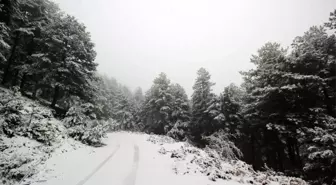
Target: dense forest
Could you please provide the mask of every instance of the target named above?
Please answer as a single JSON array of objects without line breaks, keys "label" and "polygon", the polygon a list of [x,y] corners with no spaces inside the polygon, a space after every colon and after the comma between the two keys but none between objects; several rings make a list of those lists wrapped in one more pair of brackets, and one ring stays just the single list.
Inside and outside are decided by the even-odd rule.
[{"label": "dense forest", "polygon": [[108,120],[112,125],[110,130],[128,130],[167,135],[179,140],[186,140],[200,147],[210,146],[215,147],[229,159],[239,158],[251,164],[258,170],[272,169],[293,176],[300,176],[314,184],[324,184],[336,185],[336,35],[336,10],[330,14],[330,18],[323,26],[313,26],[306,32],[294,39],[290,48],[285,48],[277,43],[266,43],[250,58],[255,68],[240,73],[245,81],[240,85],[232,84],[224,88],[222,93],[218,95],[212,92],[213,83],[209,72],[203,68],[199,69],[193,88],[193,93],[190,99],[181,85],[171,82],[165,73],[161,73],[154,81],[150,89],[143,94],[142,89],[138,88],[133,92],[112,78],[99,74],[96,68],[94,44],[86,27],[75,18],[62,12],[56,4],[48,0],[0,0],[0,78],[2,86],[35,100],[54,109],[58,117],[65,117],[65,122],[72,122],[69,118],[75,111],[74,107],[90,108],[96,120]]}]

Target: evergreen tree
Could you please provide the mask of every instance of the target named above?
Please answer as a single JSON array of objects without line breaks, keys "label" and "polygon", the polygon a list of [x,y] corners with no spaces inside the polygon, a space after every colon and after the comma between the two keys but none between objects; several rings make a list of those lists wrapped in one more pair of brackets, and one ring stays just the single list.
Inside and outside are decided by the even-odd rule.
[{"label": "evergreen tree", "polygon": [[188,97],[184,89],[181,85],[177,84],[171,84],[170,89],[171,93],[173,97],[172,106],[171,104],[172,109],[170,118],[171,118],[170,122],[171,124],[168,128],[169,132],[167,134],[172,137],[176,139],[181,140],[185,139],[187,132],[187,128],[189,124],[190,118],[190,109]]},{"label": "evergreen tree", "polygon": [[[293,122],[300,124],[300,140],[304,147],[302,151],[302,155],[305,161],[304,169],[307,174],[309,179],[314,179],[312,184],[319,184],[322,182],[329,184],[336,184],[335,161],[336,155],[334,149],[336,145],[335,124],[335,102],[335,87],[335,83],[336,47],[336,40],[335,35],[328,35],[323,27],[312,27],[304,35],[295,39],[293,46],[293,53],[291,57],[292,65],[290,69],[291,73],[286,75],[286,79],[297,84],[296,90],[300,93],[300,98],[296,98],[292,101],[295,105],[296,109],[291,111],[290,116]],[[324,174],[323,178],[320,174]]]},{"label": "evergreen tree", "polygon": [[203,68],[202,68],[198,70],[197,75],[196,81],[193,87],[194,93],[193,91],[191,102],[192,100],[192,106],[191,111],[192,115],[190,129],[190,134],[193,139],[197,142],[200,142],[203,134],[208,135],[210,130],[209,125],[211,121],[211,117],[206,113],[204,112],[207,110],[208,106],[214,95],[211,93],[212,89],[211,87],[215,84],[210,81],[210,77],[211,77],[208,71],[207,71]]},{"label": "evergreen tree", "polygon": [[128,130],[134,127],[135,121],[134,114],[134,110],[132,105],[128,97],[120,89],[116,96],[116,104],[114,107],[114,116],[116,120],[117,120],[121,127],[120,129],[124,130]]},{"label": "evergreen tree", "polygon": [[173,97],[170,92],[170,81],[164,73],[161,73],[154,81],[154,83],[151,88],[147,92],[145,98],[144,104],[141,112],[142,122],[145,126],[145,130],[151,132],[158,134],[164,134],[168,132],[167,127],[168,129],[170,124],[171,126],[170,119],[172,108],[171,104],[172,104]]},{"label": "evergreen tree", "polygon": [[145,98],[143,94],[143,92],[141,88],[140,87],[136,88],[136,89],[134,93],[134,95],[133,95],[138,107],[140,107],[143,102]]},{"label": "evergreen tree", "polygon": [[[279,89],[280,83],[282,82],[281,77],[284,73],[282,70],[285,61],[286,51],[277,43],[267,43],[258,51],[258,55],[253,55],[250,61],[256,65],[256,69],[243,73],[245,80],[245,85],[248,96],[245,108],[245,118],[248,119],[249,125],[246,125],[246,129],[249,133],[246,133],[251,148],[247,155],[253,156],[251,160],[255,167],[260,168],[265,163],[277,170],[283,170],[284,147],[285,147],[277,131],[283,129],[285,130],[283,123],[286,123],[284,115],[291,103],[286,101],[286,96],[285,92]],[[268,129],[272,124],[276,129],[272,130]],[[255,148],[261,148],[260,151],[255,150]],[[261,154],[256,154],[256,152],[263,152]],[[287,126],[293,126],[288,124]],[[287,129],[288,132],[291,129]]]},{"label": "evergreen tree", "polygon": [[226,132],[233,134],[237,134],[239,135],[244,123],[243,116],[241,115],[243,99],[245,95],[243,90],[235,85],[236,84],[230,84],[229,86],[225,87],[224,91],[221,95],[220,97],[221,107],[221,112],[223,113],[224,121],[224,125]]}]

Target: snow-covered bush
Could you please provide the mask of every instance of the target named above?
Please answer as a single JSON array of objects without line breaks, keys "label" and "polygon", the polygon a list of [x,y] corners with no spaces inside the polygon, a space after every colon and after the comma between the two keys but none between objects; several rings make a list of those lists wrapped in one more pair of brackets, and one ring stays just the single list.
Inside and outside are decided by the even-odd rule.
[{"label": "snow-covered bush", "polygon": [[21,117],[17,114],[11,113],[13,114],[10,114],[6,115],[6,117],[2,125],[2,129],[5,134],[10,137],[14,136],[15,132],[15,131],[22,123],[21,121]]},{"label": "snow-covered bush", "polygon": [[32,175],[37,172],[36,165],[47,158],[49,149],[42,144],[38,142],[25,137],[17,136],[10,138],[0,135],[0,184],[16,184],[23,179]]},{"label": "snow-covered bush", "polygon": [[102,144],[102,138],[106,136],[106,133],[108,129],[108,125],[103,123],[100,121],[95,120],[94,122],[98,122],[96,124],[89,127],[83,125],[79,125],[72,127],[68,129],[68,135],[73,138],[80,141],[85,144],[87,144],[93,146],[101,146]]},{"label": "snow-covered bush", "polygon": [[307,185],[307,183],[301,179],[292,177],[287,177],[270,170],[265,172],[254,171],[252,166],[240,160],[234,160],[228,161],[218,154],[217,150],[207,147],[204,150],[193,146],[189,143],[185,142],[175,142],[170,138],[166,136],[162,136],[150,135],[147,140],[155,144],[159,144],[158,153],[165,155],[174,161],[172,169],[176,174],[183,175],[202,175],[207,176],[209,180],[216,181],[220,179],[228,181],[221,184],[238,184],[272,185],[270,184],[279,185]]},{"label": "snow-covered bush", "polygon": [[59,126],[61,123],[55,120],[48,120],[44,119],[40,121],[33,121],[31,125],[26,131],[29,137],[35,140],[46,144],[51,145],[52,142],[55,141],[58,136],[61,135],[61,130]]},{"label": "snow-covered bush", "polygon": [[15,99],[14,97],[1,97],[4,98],[1,102],[2,105],[0,111],[1,114],[18,113],[23,109],[23,105],[24,103],[23,101],[19,99]]},{"label": "snow-covered bush", "polygon": [[102,143],[102,138],[104,137],[110,126],[108,122],[96,120],[96,117],[94,113],[94,107],[91,103],[87,103],[78,106],[78,105],[71,107],[67,113],[63,121],[68,129],[68,134],[69,136],[86,144],[94,146],[100,146]]},{"label": "snow-covered bush", "polygon": [[242,155],[241,151],[237,148],[233,142],[229,140],[229,134],[223,131],[224,130],[219,130],[221,131],[216,132],[209,136],[204,137],[205,140],[207,141],[208,147],[216,151],[226,160],[234,160],[242,157]]},{"label": "snow-covered bush", "polygon": [[2,101],[2,105],[0,108],[0,114],[4,116],[5,119],[3,121],[1,125],[3,133],[10,137],[14,136],[15,132],[15,131],[18,127],[23,126],[23,124],[22,117],[20,112],[23,108],[23,102],[20,100],[12,99],[14,100],[8,100],[8,96],[5,96],[3,100]]},{"label": "snow-covered bush", "polygon": [[167,132],[167,135],[173,138],[181,141],[185,139],[186,135],[186,131],[188,123],[189,122],[183,122],[177,121],[179,122],[176,122],[174,126]]},{"label": "snow-covered bush", "polygon": [[57,136],[61,134],[61,130],[60,129],[61,123],[54,119],[52,111],[50,109],[37,104],[19,95],[14,96],[10,91],[2,91],[0,94],[1,99],[0,102],[0,117],[3,117],[4,119],[0,119],[0,123],[1,129],[3,133],[10,137],[17,135],[27,137],[33,139],[42,143],[50,145],[55,140]]},{"label": "snow-covered bush", "polygon": [[156,143],[163,145],[161,144],[168,143],[175,143],[176,141],[172,138],[167,136],[151,135],[147,138],[147,141],[151,142],[155,144],[158,144]]},{"label": "snow-covered bush", "polygon": [[72,127],[74,126],[86,124],[86,120],[88,120],[95,119],[96,117],[94,113],[94,106],[90,103],[85,103],[87,104],[76,105],[70,108],[66,114],[65,118],[63,119],[63,123],[64,121],[66,127]]}]

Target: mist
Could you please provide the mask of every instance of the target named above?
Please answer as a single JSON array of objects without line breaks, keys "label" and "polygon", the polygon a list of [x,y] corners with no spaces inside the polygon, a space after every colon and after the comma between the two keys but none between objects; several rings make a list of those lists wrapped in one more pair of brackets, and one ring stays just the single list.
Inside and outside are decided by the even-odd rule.
[{"label": "mist", "polygon": [[133,89],[139,86],[146,90],[150,87],[155,77],[161,72],[165,72],[172,82],[178,83],[186,89],[188,95],[192,95],[192,87],[196,77],[196,71],[201,67],[206,68],[212,76],[212,81],[216,83],[214,87],[214,93],[221,93],[223,88],[231,83],[239,84],[243,81],[239,72],[253,68],[249,58],[265,43],[269,41],[281,43],[285,47],[289,47],[292,41],[296,36],[301,35],[313,25],[321,25],[328,20],[329,14],[336,6],[336,1],[332,0],[319,1],[315,0],[279,1],[255,0],[234,1],[212,0],[167,0],[163,1],[151,0],[125,0],[121,1],[107,0],[55,0],[65,12],[76,17],[87,26],[87,30],[91,33],[93,42],[96,44],[98,71],[111,77],[115,77],[119,82]]}]

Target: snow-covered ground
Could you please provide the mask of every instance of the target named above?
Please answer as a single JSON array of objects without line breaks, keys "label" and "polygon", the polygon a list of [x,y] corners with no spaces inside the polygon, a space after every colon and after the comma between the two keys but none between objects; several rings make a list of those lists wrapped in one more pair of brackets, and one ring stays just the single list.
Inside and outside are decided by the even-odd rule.
[{"label": "snow-covered ground", "polygon": [[[224,184],[228,185],[251,184],[290,185],[289,181],[292,179],[292,185],[300,184],[298,179],[276,176],[270,176],[266,174],[254,172],[249,166],[240,161],[231,164],[222,160],[219,160],[216,155],[200,150],[182,142],[176,142],[166,137],[148,135],[123,132],[118,133],[110,133],[105,140],[106,146],[98,148],[89,147],[71,139],[67,139],[62,146],[53,152],[51,158],[38,168],[39,173],[26,180],[23,184],[42,185],[99,185],[184,185],[188,184],[201,185],[215,185]],[[221,169],[219,173],[217,169]]]}]

